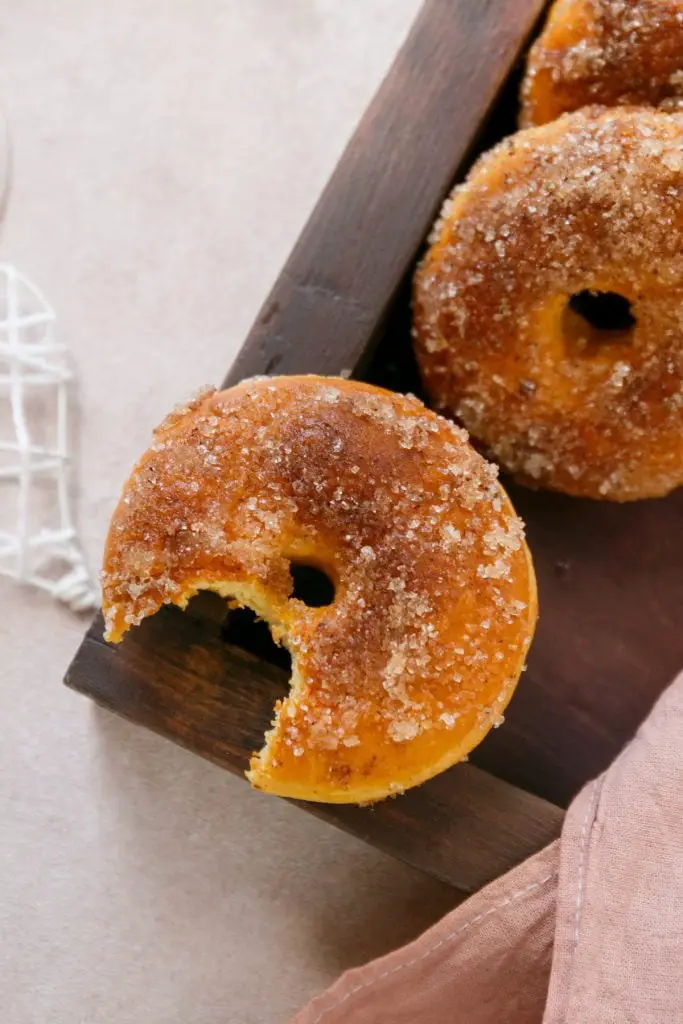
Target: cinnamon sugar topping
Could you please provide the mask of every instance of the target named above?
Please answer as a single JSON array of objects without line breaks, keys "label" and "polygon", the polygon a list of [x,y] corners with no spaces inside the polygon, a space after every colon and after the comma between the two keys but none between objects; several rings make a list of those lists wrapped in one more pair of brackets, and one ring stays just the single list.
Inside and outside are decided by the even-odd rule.
[{"label": "cinnamon sugar topping", "polygon": [[[347,788],[378,775],[378,758],[389,757],[384,791],[409,784],[427,755],[408,753],[422,736],[443,735],[440,743],[453,744],[453,730],[482,735],[480,709],[514,687],[534,621],[527,604],[533,585],[520,523],[496,481],[496,471],[468,445],[466,432],[425,409],[419,401],[346,381],[299,377],[248,381],[228,392],[212,392],[166,421],[155,434],[155,443],[136,466],[111,524],[102,582],[108,634],[112,640],[168,602],[184,605],[199,588],[214,588],[269,619],[275,637],[289,648],[293,659],[293,690],[279,707],[268,745],[252,767],[263,786],[264,775],[283,780],[303,770],[292,762],[304,761],[320,785]],[[294,598],[290,562],[315,564],[335,582],[333,604],[315,609]]]},{"label": "cinnamon sugar topping", "polygon": [[564,113],[592,104],[661,106],[674,111],[683,101],[683,0],[563,0],[552,7],[544,31],[531,49],[522,90],[522,125],[527,126],[549,122]]},{"label": "cinnamon sugar topping", "polygon": [[[482,158],[456,192],[437,228],[437,238],[417,274],[415,288],[416,349],[426,387],[438,407],[455,415],[502,466],[527,482],[583,495],[623,500],[666,493],[683,482],[683,415],[679,401],[683,371],[683,117],[644,109],[584,110],[511,137]],[[603,331],[574,310],[572,296],[618,294],[631,312],[629,324]],[[491,579],[492,566],[480,570]]]}]

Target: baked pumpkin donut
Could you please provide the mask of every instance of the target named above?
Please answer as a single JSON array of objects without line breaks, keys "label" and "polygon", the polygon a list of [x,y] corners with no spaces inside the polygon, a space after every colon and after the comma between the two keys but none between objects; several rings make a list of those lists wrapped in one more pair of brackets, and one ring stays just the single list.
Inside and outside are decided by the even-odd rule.
[{"label": "baked pumpkin donut", "polygon": [[[225,392],[208,392],[164,421],[127,483],[108,532],[102,580],[107,640],[118,642],[127,629],[169,602],[183,607],[201,589],[215,590],[235,606],[248,606],[270,625],[274,638],[292,653],[291,693],[276,706],[273,727],[246,774],[257,788],[289,797],[328,802],[371,802],[419,783],[459,761],[499,722],[518,680],[534,628],[537,608],[534,575],[521,524],[496,478],[496,470],[471,448],[464,431],[428,410],[419,401],[348,380],[313,377],[255,378]],[[325,572],[334,585],[334,599],[324,607],[311,607],[293,595],[292,565],[308,565]]]},{"label": "baked pumpkin donut", "polygon": [[671,110],[683,101],[683,0],[558,0],[551,8],[544,30],[530,50],[522,91],[521,126],[525,127],[542,124],[587,105],[661,105]]},{"label": "baked pumpkin donut", "polygon": [[480,160],[446,205],[431,247],[417,273],[414,291],[416,352],[426,390],[437,407],[458,418],[498,463],[525,483],[581,496],[621,501],[664,495],[683,482],[683,118],[647,109],[614,108],[605,112],[586,109],[508,138]]}]

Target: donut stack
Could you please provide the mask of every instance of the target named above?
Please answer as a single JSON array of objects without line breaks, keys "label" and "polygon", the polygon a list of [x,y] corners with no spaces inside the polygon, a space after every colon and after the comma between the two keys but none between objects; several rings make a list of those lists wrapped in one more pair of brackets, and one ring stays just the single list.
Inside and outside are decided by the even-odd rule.
[{"label": "donut stack", "polygon": [[522,130],[484,155],[446,203],[414,282],[415,346],[425,389],[435,406],[460,421],[491,457],[523,483],[585,497],[623,501],[664,495],[683,483],[683,113],[678,113],[678,99],[683,96],[683,0],[557,0],[543,33],[531,50],[522,89]]}]

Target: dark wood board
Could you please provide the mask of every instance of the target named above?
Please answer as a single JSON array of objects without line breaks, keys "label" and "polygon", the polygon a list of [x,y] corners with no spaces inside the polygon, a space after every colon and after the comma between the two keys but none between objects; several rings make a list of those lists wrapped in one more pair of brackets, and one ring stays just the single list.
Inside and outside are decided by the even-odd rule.
[{"label": "dark wood board", "polygon": [[[220,619],[226,614],[223,602],[193,602],[186,613],[167,607],[132,632],[125,645],[125,657],[102,640],[103,619],[97,616],[67,677],[67,683],[110,709],[169,738],[236,773],[242,773],[252,752],[260,747],[276,700],[286,692],[289,673],[224,640]],[[370,807],[300,805],[350,832],[416,866],[466,892],[472,892],[553,839],[560,829],[561,810],[472,766],[463,765],[398,798]]]},{"label": "dark wood board", "polygon": [[476,763],[557,803],[566,804],[585,782],[605,769],[644,719],[658,696],[683,666],[683,490],[663,500],[622,505],[574,500],[559,495],[537,494],[510,488],[511,496],[526,523],[539,581],[541,617],[527,672],[503,730],[499,730],[475,755]]},{"label": "dark wood board", "polygon": [[[472,756],[477,766],[459,766],[415,791],[371,809],[305,806],[331,821],[465,891],[472,891],[558,834],[562,807],[583,783],[605,767],[638,724],[683,659],[683,633],[676,624],[683,602],[683,492],[665,500],[624,506],[579,501],[512,488],[512,495],[527,523],[540,583],[541,619],[528,670],[509,709],[506,726],[489,737]],[[407,282],[440,201],[476,151],[515,126],[515,60],[543,4],[539,0],[432,0],[426,3],[400,55],[351,142],[230,373],[228,383],[256,373],[353,371],[356,375],[401,390],[420,390],[410,346]],[[101,642],[101,621],[97,620],[77,653],[65,681],[115,711],[235,771],[243,771],[249,751],[259,746],[274,699],[287,677],[257,629],[234,618],[224,633],[222,606],[194,604],[186,614],[166,608],[113,649]],[[508,88],[487,120],[487,114],[505,79]]]},{"label": "dark wood board", "polygon": [[546,0],[426,0],[387,77],[361,121],[263,307],[226,380],[226,386],[256,374],[315,372],[327,375],[355,369],[367,355],[367,351],[450,186],[467,159],[508,76],[543,7]]}]

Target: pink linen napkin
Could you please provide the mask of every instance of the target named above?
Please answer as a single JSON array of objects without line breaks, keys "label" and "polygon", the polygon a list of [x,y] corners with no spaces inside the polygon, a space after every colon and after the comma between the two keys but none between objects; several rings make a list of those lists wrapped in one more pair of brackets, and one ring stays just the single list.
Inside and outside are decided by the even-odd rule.
[{"label": "pink linen napkin", "polygon": [[662,1024],[683,1021],[683,674],[660,699],[647,721],[605,774],[587,786],[569,808],[560,839],[468,900],[410,945],[342,976],[331,988],[297,1015],[293,1024],[513,1024]]}]

